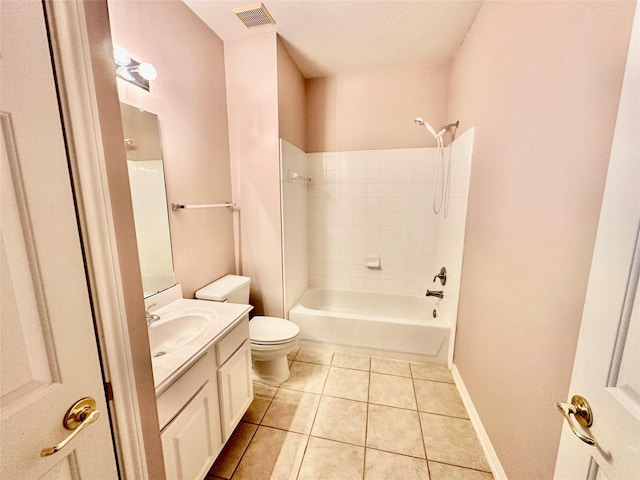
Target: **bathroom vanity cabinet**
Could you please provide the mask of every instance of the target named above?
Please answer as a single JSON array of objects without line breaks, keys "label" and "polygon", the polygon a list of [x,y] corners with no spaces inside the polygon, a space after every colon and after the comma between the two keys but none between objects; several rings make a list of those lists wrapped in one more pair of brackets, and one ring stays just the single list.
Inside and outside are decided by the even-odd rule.
[{"label": "bathroom vanity cabinet", "polygon": [[242,319],[220,339],[213,342],[204,352],[194,360],[186,371],[170,386],[159,395],[157,401],[166,474],[167,479],[203,480],[217,456],[253,400],[248,316],[244,315]]}]

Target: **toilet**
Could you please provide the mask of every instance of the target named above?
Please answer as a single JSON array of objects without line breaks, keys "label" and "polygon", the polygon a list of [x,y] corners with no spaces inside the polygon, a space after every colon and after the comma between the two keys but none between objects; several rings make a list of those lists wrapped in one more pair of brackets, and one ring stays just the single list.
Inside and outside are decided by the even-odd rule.
[{"label": "toilet", "polygon": [[[298,342],[299,328],[295,323],[281,318],[265,316],[255,316],[249,321],[252,362],[254,374],[260,381],[271,384],[278,384],[287,380],[289,376],[289,369],[287,355],[296,349]],[[197,291],[195,295],[196,299],[243,304],[249,304],[250,278],[236,275],[227,275]]]}]

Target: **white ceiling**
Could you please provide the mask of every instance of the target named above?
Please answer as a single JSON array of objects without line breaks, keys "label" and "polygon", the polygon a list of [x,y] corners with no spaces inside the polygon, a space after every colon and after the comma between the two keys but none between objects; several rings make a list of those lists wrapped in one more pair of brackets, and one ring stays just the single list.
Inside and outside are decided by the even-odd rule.
[{"label": "white ceiling", "polygon": [[286,47],[305,77],[310,78],[345,73],[418,65],[439,65],[450,61],[474,20],[481,5],[481,0],[464,1],[460,0],[373,0],[264,0],[263,2],[275,20],[277,25],[247,29],[231,10],[238,7],[255,4],[256,0],[241,1],[231,0],[183,0],[223,41],[260,32],[276,31],[284,41]]}]

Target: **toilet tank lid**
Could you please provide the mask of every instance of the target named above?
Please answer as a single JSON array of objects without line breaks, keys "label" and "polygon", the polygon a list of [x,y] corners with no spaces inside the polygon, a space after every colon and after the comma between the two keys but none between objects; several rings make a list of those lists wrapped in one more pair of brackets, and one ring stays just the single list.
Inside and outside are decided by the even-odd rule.
[{"label": "toilet tank lid", "polygon": [[198,299],[201,299],[217,301],[226,301],[234,292],[250,283],[250,278],[242,276],[232,275],[229,274],[219,279],[197,291],[194,296]]}]

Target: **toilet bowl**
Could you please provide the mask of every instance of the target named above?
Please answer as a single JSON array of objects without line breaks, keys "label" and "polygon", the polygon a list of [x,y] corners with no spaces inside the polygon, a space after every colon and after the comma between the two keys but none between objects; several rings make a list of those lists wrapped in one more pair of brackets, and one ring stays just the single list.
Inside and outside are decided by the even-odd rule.
[{"label": "toilet bowl", "polygon": [[[269,384],[278,384],[287,380],[289,376],[289,369],[287,355],[296,349],[298,342],[299,328],[296,324],[282,318],[265,316],[256,316],[249,321],[250,333],[250,343],[254,376],[260,381]],[[250,278],[233,275],[228,275],[197,291],[195,295],[197,299],[232,303],[249,304]]]}]

